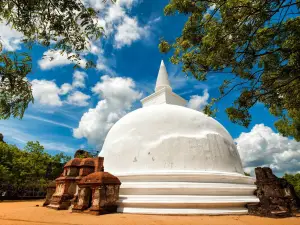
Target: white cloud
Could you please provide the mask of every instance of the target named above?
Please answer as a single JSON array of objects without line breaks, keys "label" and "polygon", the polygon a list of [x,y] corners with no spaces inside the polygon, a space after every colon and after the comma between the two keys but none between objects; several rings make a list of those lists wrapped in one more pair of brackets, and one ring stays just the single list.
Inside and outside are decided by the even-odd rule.
[{"label": "white cloud", "polygon": [[56,83],[52,81],[42,80],[38,80],[36,79],[31,82],[32,86],[32,91],[34,99],[39,103],[43,105],[54,106],[62,106],[63,103],[62,102],[60,98],[59,94],[61,90],[60,89],[56,84]]},{"label": "white cloud", "polygon": [[23,35],[19,32],[13,29],[10,25],[6,25],[6,23],[2,22],[0,22],[0,32],[1,30],[0,37],[0,42],[2,43],[3,47],[3,49],[9,51],[13,51],[17,50],[21,48],[21,43]]},{"label": "white cloud", "polygon": [[73,75],[73,81],[72,85],[75,89],[76,87],[80,88],[85,88],[85,80],[87,76],[88,75],[84,72],[80,71],[75,71]]},{"label": "white cloud", "polygon": [[103,48],[102,50],[101,46],[97,45],[94,43],[90,43],[90,50],[89,48],[90,53],[95,54],[93,55],[101,54],[103,52]]},{"label": "white cloud", "polygon": [[133,4],[139,1],[137,0],[119,0],[116,2],[120,5],[129,9],[132,8]]},{"label": "white cloud", "polygon": [[109,58],[109,59],[104,56],[103,51],[102,52],[98,54],[98,58],[96,64],[96,69],[99,71],[103,71],[107,74],[115,76],[117,75],[116,72],[110,67],[114,66],[113,59],[115,58],[113,54]]},{"label": "white cloud", "polygon": [[249,133],[241,133],[239,137],[235,139],[244,167],[247,172],[253,171],[254,168],[258,166],[269,166],[275,172],[281,174],[287,172],[293,173],[294,172],[300,172],[300,143],[274,132],[271,128],[266,126],[263,124],[256,124]]},{"label": "white cloud", "polygon": [[121,6],[130,9],[133,5],[135,3],[139,1],[137,0],[117,0],[116,3],[111,3],[110,1],[94,0],[82,0],[84,4],[93,8],[96,10],[102,10],[104,9],[112,6],[115,5]]},{"label": "white cloud", "polygon": [[88,110],[88,112],[84,113],[79,123],[78,128],[74,129],[73,132],[74,137],[78,138],[82,138],[84,137],[88,139],[89,143],[99,146],[102,145],[104,139],[107,133],[114,123],[119,119],[126,114],[127,111],[131,109],[133,103],[137,100],[141,98],[141,93],[135,90],[135,82],[130,78],[114,77],[110,77],[106,75],[101,77],[101,81],[94,86],[92,90],[96,95],[97,93],[101,99],[98,103],[96,107]]},{"label": "white cloud", "polygon": [[87,6],[91,7],[95,10],[101,10],[105,8],[106,2],[99,0],[82,0],[83,3]]},{"label": "white cloud", "polygon": [[[62,84],[60,89],[54,81],[42,80],[38,80],[36,79],[31,82],[32,86],[33,96],[36,102],[37,102],[41,105],[54,106],[62,106],[64,102],[71,105],[80,106],[86,106],[90,103],[86,102],[90,99],[90,96],[81,92],[76,89],[81,88],[85,88],[85,80],[87,76],[86,72],[75,71],[73,75],[73,80],[72,85],[68,83]],[[60,97],[66,95],[68,96],[65,102]]]},{"label": "white cloud", "polygon": [[115,37],[115,44],[116,48],[122,48],[122,47],[127,45],[128,46],[132,44],[132,42],[133,42],[147,36],[149,31],[148,32],[149,27],[147,25],[143,28],[139,27],[138,23],[136,18],[125,17],[122,23],[118,26],[117,31]]},{"label": "white cloud", "polygon": [[[102,46],[101,43],[101,38],[100,40],[92,41],[91,41],[87,39],[88,44],[87,49],[82,52],[82,56],[84,56],[90,53],[94,55],[102,54],[103,52]],[[101,20],[99,20],[95,22],[98,22],[101,27],[102,25],[100,23]],[[103,27],[105,27],[104,25]]]},{"label": "white cloud", "polygon": [[109,74],[110,75],[114,75],[116,74],[114,70],[110,68],[108,61],[105,57],[101,56],[99,56],[96,63],[96,69],[100,71],[103,71]]},{"label": "white cloud", "polygon": [[120,20],[124,17],[125,17],[126,13],[124,9],[118,4],[113,4],[115,5],[110,5],[112,6],[108,8],[105,20],[108,24],[109,23],[116,22]]},{"label": "white cloud", "polygon": [[99,11],[99,16],[98,23],[104,28],[106,36],[113,36],[114,40],[114,44],[116,48],[120,48],[131,45],[133,42],[138,40],[144,37],[148,36],[150,27],[149,25],[158,22],[161,18],[156,18],[143,27],[138,24],[137,18],[129,16],[129,12],[134,5],[140,1],[136,0],[119,0],[112,4],[108,2],[104,3],[99,1],[93,0],[84,0],[84,3],[94,8]]},{"label": "white cloud", "polygon": [[[160,17],[151,20],[146,24],[144,26],[140,25],[136,17],[129,16],[129,13],[132,8],[140,0],[119,0],[112,4],[110,1],[105,2],[98,0],[81,0],[85,5],[93,8],[98,11],[98,18],[94,21],[104,28],[105,36],[113,39],[114,45],[115,48],[119,49],[125,46],[130,46],[134,42],[143,38],[148,38],[152,29],[157,22],[160,21]],[[55,67],[59,67],[75,63],[68,59],[67,54],[55,50],[53,51],[50,50],[44,53],[45,57],[37,62],[42,70],[47,70]],[[90,53],[94,55],[98,56],[97,65],[97,69],[107,72],[111,75],[115,75],[114,71],[110,69],[108,65],[106,65],[107,61],[104,56],[100,41],[96,42],[91,42],[89,49],[83,52],[82,57]],[[83,68],[86,64],[86,60],[83,58],[79,65]]]},{"label": "white cloud", "polygon": [[67,101],[68,104],[79,106],[87,106],[89,103],[86,101],[90,99],[90,96],[83,93],[79,91],[76,91],[72,93],[68,96]]},{"label": "white cloud", "polygon": [[203,95],[204,96],[195,95],[191,96],[190,99],[187,104],[187,107],[200,111],[202,111],[207,104],[208,104],[209,94],[207,89],[205,89]]},{"label": "white cloud", "polygon": [[64,95],[69,93],[73,88],[71,84],[67,83],[65,83],[61,86],[60,91],[60,95]]},{"label": "white cloud", "polygon": [[[44,57],[37,62],[42,70],[47,70],[51,69],[55,67],[60,67],[66,65],[73,64],[76,63],[71,60],[67,58],[73,55],[71,54],[68,55],[66,52],[62,52],[59,50],[49,50],[44,53]],[[86,66],[86,61],[85,59],[81,59],[79,63],[79,66],[84,67]]]}]

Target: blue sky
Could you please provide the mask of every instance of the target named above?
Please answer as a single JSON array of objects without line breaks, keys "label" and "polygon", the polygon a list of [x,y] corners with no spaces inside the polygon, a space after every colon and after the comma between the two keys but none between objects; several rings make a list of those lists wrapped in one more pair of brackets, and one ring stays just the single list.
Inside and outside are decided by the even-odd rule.
[{"label": "blue sky", "polygon": [[[100,149],[108,129],[120,118],[127,113],[141,106],[139,99],[153,92],[160,62],[163,58],[166,65],[174,92],[180,95],[190,102],[193,108],[201,110],[210,98],[218,96],[218,86],[222,80],[221,75],[216,74],[207,82],[198,82],[191,78],[186,78],[182,72],[180,66],[174,66],[169,61],[169,55],[162,55],[158,49],[159,40],[162,36],[167,40],[173,40],[179,35],[186,20],[185,16],[180,15],[169,17],[163,16],[163,9],[169,0],[122,0],[114,5],[93,0],[84,1],[102,12],[99,16],[99,22],[104,25],[107,38],[92,43],[92,49],[86,53],[92,55],[97,62],[97,69],[73,69],[73,65],[65,57],[39,46],[34,46],[30,53],[33,59],[33,71],[28,77],[33,85],[35,103],[29,107],[22,120],[12,119],[0,122],[0,132],[4,134],[6,142],[22,147],[28,141],[39,141],[44,145],[46,150],[53,154],[62,151],[69,155],[73,155],[75,150],[81,148],[89,150]],[[234,94],[221,101],[218,105],[219,111],[216,118],[229,132],[236,141],[246,170],[250,171],[255,166],[270,166],[279,174],[300,171],[300,145],[293,140],[280,136],[273,127],[275,119],[261,103],[255,105],[251,111],[253,118],[248,128],[231,123],[224,111],[226,107],[230,106],[234,98]],[[24,50],[20,42],[21,34],[0,23],[1,36],[6,50]],[[44,54],[53,55],[55,60],[42,59]]]}]

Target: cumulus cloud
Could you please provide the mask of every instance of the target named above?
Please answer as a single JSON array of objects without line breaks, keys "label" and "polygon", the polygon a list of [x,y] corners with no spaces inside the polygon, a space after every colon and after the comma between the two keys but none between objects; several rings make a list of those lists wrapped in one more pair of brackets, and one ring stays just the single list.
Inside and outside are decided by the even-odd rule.
[{"label": "cumulus cloud", "polygon": [[60,89],[56,84],[56,83],[52,81],[42,80],[38,80],[36,79],[31,82],[32,86],[32,93],[35,100],[36,101],[41,104],[43,105],[54,106],[62,106],[63,103],[62,102],[59,95],[60,91]]},{"label": "cumulus cloud", "polygon": [[[150,22],[145,26],[140,26],[136,17],[131,17],[128,13],[130,10],[138,0],[119,0],[115,2],[117,3],[111,4],[107,2],[105,3],[99,1],[91,0],[84,0],[84,3],[94,8],[99,11],[99,18],[98,22],[104,29],[106,35],[114,37],[114,44],[116,48],[121,48],[125,46],[131,45],[134,41],[138,40],[148,35],[148,33]],[[159,21],[159,19],[155,19],[155,23]]]},{"label": "cumulus cloud", "polygon": [[85,80],[87,76],[88,75],[84,72],[80,71],[75,71],[73,75],[73,81],[72,85],[75,89],[76,87],[80,88],[85,88]]},{"label": "cumulus cloud", "polygon": [[73,88],[71,84],[67,83],[65,83],[61,86],[60,91],[60,93],[61,95],[65,95],[69,93]]},{"label": "cumulus cloud", "polygon": [[110,64],[106,58],[102,56],[99,56],[97,61],[96,64],[96,69],[100,71],[103,71],[109,74],[110,75],[116,75],[115,71],[114,70],[110,68],[109,64]]},{"label": "cumulus cloud", "polygon": [[204,96],[195,95],[191,96],[190,99],[187,104],[187,107],[200,111],[202,111],[207,104],[208,104],[209,94],[207,89],[205,89],[203,95]]},{"label": "cumulus cloud", "polygon": [[126,12],[125,12],[124,8],[122,8],[120,4],[114,4],[109,7],[106,13],[105,21],[108,23],[112,23],[117,22],[126,16]]},{"label": "cumulus cloud", "polygon": [[[78,88],[85,88],[85,80],[87,76],[86,72],[75,71],[73,75],[73,80],[72,85],[68,83],[64,83],[59,88],[55,82],[56,81],[40,80],[36,79],[32,81],[32,88],[33,96],[36,102],[37,102],[41,105],[54,106],[61,106],[65,103],[72,105],[79,106],[87,106],[89,102],[87,102],[90,98],[90,96],[78,91]],[[60,97],[66,95],[67,95],[65,102]]]},{"label": "cumulus cloud", "polygon": [[[104,28],[105,36],[113,40],[113,44],[116,49],[119,49],[125,46],[130,46],[134,42],[144,38],[148,38],[155,23],[160,22],[160,17],[156,18],[143,25],[139,24],[137,17],[132,17],[129,13],[134,5],[140,1],[136,0],[119,0],[114,3],[95,0],[81,0],[84,4],[97,10],[99,17],[94,21]],[[68,54],[50,50],[44,53],[45,57],[37,62],[42,70],[47,70],[56,67],[73,64],[74,62],[68,59],[67,55]],[[104,52],[101,45],[101,41],[96,42],[91,42],[89,49],[83,52],[82,55],[92,54],[98,57],[96,69],[107,72],[111,75],[115,75],[114,71],[110,69],[104,56]],[[83,58],[79,65],[83,68],[86,64],[86,60]]]},{"label": "cumulus cloud", "polygon": [[132,42],[133,42],[142,38],[148,35],[148,26],[146,26],[143,28],[139,27],[138,23],[136,18],[125,17],[122,23],[118,26],[117,31],[115,37],[115,44],[116,48],[122,48],[122,47],[127,45],[128,46],[132,44]]},{"label": "cumulus cloud", "polygon": [[120,5],[125,7],[129,9],[132,8],[133,5],[139,1],[137,0],[118,0],[118,4],[120,4]]},{"label": "cumulus cloud", "polygon": [[[39,67],[43,70],[48,70],[56,67],[60,67],[65,65],[74,64],[74,62],[67,57],[72,56],[70,53],[69,56],[66,52],[62,52],[59,50],[49,50],[44,53],[44,57],[38,61]],[[84,67],[86,66],[86,61],[85,59],[81,59],[79,63],[79,66]]]},{"label": "cumulus cloud", "polygon": [[2,43],[3,47],[3,49],[9,51],[13,51],[17,50],[21,48],[21,42],[23,37],[22,33],[19,32],[13,29],[10,25],[6,25],[6,23],[2,22],[0,22],[0,28],[1,32],[0,37],[0,42]]},{"label": "cumulus cloud", "polygon": [[87,106],[89,103],[86,101],[90,99],[90,96],[83,93],[79,91],[76,91],[72,93],[68,96],[67,101],[68,104],[79,106]]},{"label": "cumulus cloud", "polygon": [[258,124],[253,127],[251,131],[247,133],[241,133],[239,137],[235,139],[244,167],[246,172],[253,172],[254,168],[258,166],[269,166],[275,172],[279,174],[288,173],[300,172],[300,143],[276,133],[269,127],[262,124]]},{"label": "cumulus cloud", "polygon": [[97,0],[82,0],[83,3],[87,6],[89,6],[96,10],[101,10],[105,8],[105,6],[106,2]]},{"label": "cumulus cloud", "polygon": [[114,123],[127,113],[131,109],[134,102],[141,98],[141,93],[135,90],[135,82],[131,78],[115,77],[111,77],[106,75],[101,77],[101,81],[96,84],[92,89],[93,92],[99,96],[100,100],[95,108],[90,108],[88,112],[84,113],[79,123],[78,128],[74,129],[73,132],[74,137],[79,138],[87,138],[89,143],[99,146],[101,146],[107,133]]},{"label": "cumulus cloud", "polygon": [[98,45],[95,43],[90,43],[90,47],[89,52],[95,55],[97,55],[103,53],[103,49],[101,47],[99,43]]},{"label": "cumulus cloud", "polygon": [[89,0],[82,0],[85,5],[92,7],[96,10],[102,10],[106,8],[109,8],[116,5],[119,6],[129,9],[131,9],[134,4],[138,2],[138,0],[118,0],[114,3],[112,3],[109,1],[90,0]]}]

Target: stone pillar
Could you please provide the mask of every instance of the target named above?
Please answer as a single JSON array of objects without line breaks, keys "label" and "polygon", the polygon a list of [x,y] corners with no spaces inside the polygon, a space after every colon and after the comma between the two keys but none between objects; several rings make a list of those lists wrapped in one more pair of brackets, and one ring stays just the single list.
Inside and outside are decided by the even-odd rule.
[{"label": "stone pillar", "polygon": [[101,214],[101,208],[100,204],[101,198],[102,187],[97,187],[93,188],[93,190],[92,205],[90,209],[89,208],[90,212],[89,213],[94,215],[98,215]]},{"label": "stone pillar", "polygon": [[110,185],[106,185],[105,190],[105,201],[106,199],[105,205],[105,209],[108,213],[112,213],[117,212],[117,202],[119,199],[119,185],[118,185],[108,184]]},{"label": "stone pillar", "polygon": [[76,203],[72,209],[72,212],[80,212],[84,210],[88,209],[89,205],[89,203],[91,196],[91,189],[86,187],[83,187],[79,189],[79,193],[77,205]]}]

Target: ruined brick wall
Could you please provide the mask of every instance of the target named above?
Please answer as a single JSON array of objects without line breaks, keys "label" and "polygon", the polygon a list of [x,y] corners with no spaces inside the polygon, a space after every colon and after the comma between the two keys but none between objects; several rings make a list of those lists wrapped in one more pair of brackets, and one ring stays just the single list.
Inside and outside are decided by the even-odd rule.
[{"label": "ruined brick wall", "polygon": [[262,168],[260,167],[255,168],[256,180],[257,189],[255,193],[261,202],[259,203],[248,204],[249,214],[268,217],[289,217],[294,215],[298,211],[300,207],[300,203],[299,199],[296,194],[292,185],[288,183],[285,179],[276,177],[273,173],[271,169],[267,167]]},{"label": "ruined brick wall", "polygon": [[104,171],[104,157],[96,157],[95,160],[95,172],[100,172]]}]

